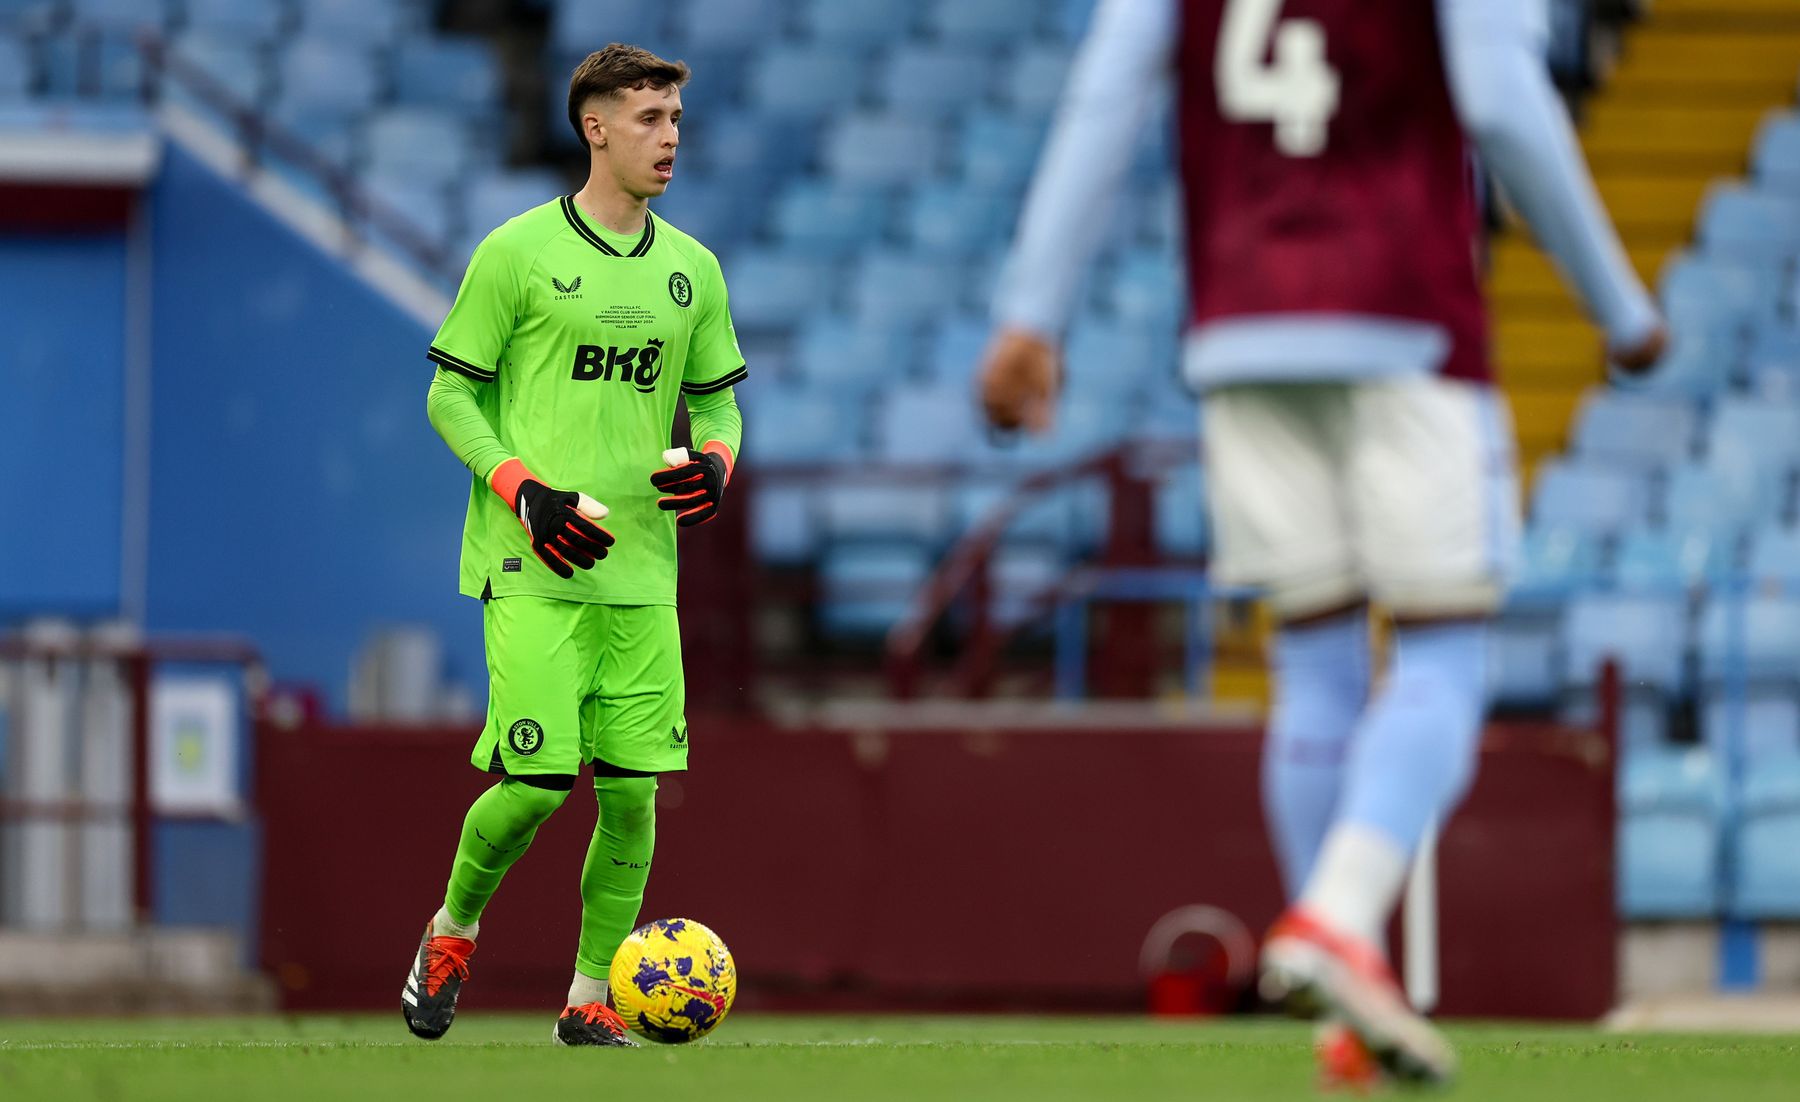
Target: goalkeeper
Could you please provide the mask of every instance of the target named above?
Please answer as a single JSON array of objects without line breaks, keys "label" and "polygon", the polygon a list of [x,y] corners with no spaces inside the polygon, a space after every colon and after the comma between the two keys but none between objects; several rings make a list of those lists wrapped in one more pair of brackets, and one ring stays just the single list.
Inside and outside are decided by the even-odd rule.
[{"label": "goalkeeper", "polygon": [[[569,118],[590,153],[590,176],[581,191],[527,211],[494,230],[475,250],[455,302],[427,354],[438,366],[427,401],[431,424],[474,475],[463,536],[459,589],[481,600],[490,689],[486,722],[470,760],[498,778],[467,813],[442,907],[427,924],[402,992],[403,1017],[414,1035],[435,1040],[450,1028],[486,904],[535,833],[572,791],[582,766],[590,762],[600,814],[581,874],[582,924],[572,984],[553,1036],[561,1044],[630,1045],[622,1022],[607,1006],[607,975],[614,951],[635,925],[652,859],[658,773],[685,769],[689,745],[676,606],[677,529],[711,520],[730,479],[742,429],[731,387],[745,376],[718,261],[705,247],[647,211],[672,178],[687,65],[615,43],[583,60],[570,81]],[[678,399],[686,399],[695,448],[669,448]]]}]

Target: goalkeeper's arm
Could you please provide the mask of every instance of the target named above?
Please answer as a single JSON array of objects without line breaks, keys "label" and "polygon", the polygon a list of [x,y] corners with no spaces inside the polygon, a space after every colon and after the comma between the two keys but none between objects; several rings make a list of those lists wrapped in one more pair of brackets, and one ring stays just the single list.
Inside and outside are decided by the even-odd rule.
[{"label": "goalkeeper's arm", "polygon": [[463,375],[438,368],[428,392],[427,411],[431,424],[459,460],[484,482],[489,482],[495,469],[512,455],[500,441],[479,405],[476,388],[485,385]]}]

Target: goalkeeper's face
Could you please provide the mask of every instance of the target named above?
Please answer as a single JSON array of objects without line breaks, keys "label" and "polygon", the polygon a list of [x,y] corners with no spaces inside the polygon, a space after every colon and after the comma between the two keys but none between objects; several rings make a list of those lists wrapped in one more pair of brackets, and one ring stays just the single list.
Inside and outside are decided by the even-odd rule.
[{"label": "goalkeeper's face", "polygon": [[621,190],[639,199],[662,195],[671,180],[678,144],[682,106],[679,88],[672,85],[662,88],[625,89],[618,97],[597,104],[605,139],[596,152]]}]

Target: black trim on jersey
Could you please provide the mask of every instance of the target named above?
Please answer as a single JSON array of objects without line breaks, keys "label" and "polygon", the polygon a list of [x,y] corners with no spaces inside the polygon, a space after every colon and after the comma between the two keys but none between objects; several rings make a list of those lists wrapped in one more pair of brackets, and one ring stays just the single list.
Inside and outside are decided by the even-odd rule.
[{"label": "black trim on jersey", "polygon": [[639,257],[647,253],[655,238],[655,219],[646,211],[645,228],[637,244],[629,254],[621,254],[588,225],[577,210],[572,196],[563,196],[560,201],[561,210],[571,227],[587,242],[606,255],[617,257],[624,255]]},{"label": "black trim on jersey", "polygon": [[446,369],[478,381],[485,382],[495,381],[498,371],[482,368],[434,346],[428,348],[427,359]]},{"label": "black trim on jersey", "polygon": [[702,383],[681,383],[681,393],[692,395],[703,395],[715,393],[744,380],[748,376],[747,366],[740,365],[737,369],[716,380]]}]

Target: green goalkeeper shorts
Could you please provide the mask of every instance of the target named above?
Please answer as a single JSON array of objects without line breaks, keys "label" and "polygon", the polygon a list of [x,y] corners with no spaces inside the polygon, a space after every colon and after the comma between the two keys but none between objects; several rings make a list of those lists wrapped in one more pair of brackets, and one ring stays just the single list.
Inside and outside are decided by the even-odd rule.
[{"label": "green goalkeeper shorts", "polygon": [[513,776],[575,776],[583,764],[596,761],[627,770],[654,773],[686,769],[688,737],[677,609],[671,605],[625,606],[585,603],[513,594],[484,602],[484,633],[490,688],[487,722],[470,759],[477,768]]}]

